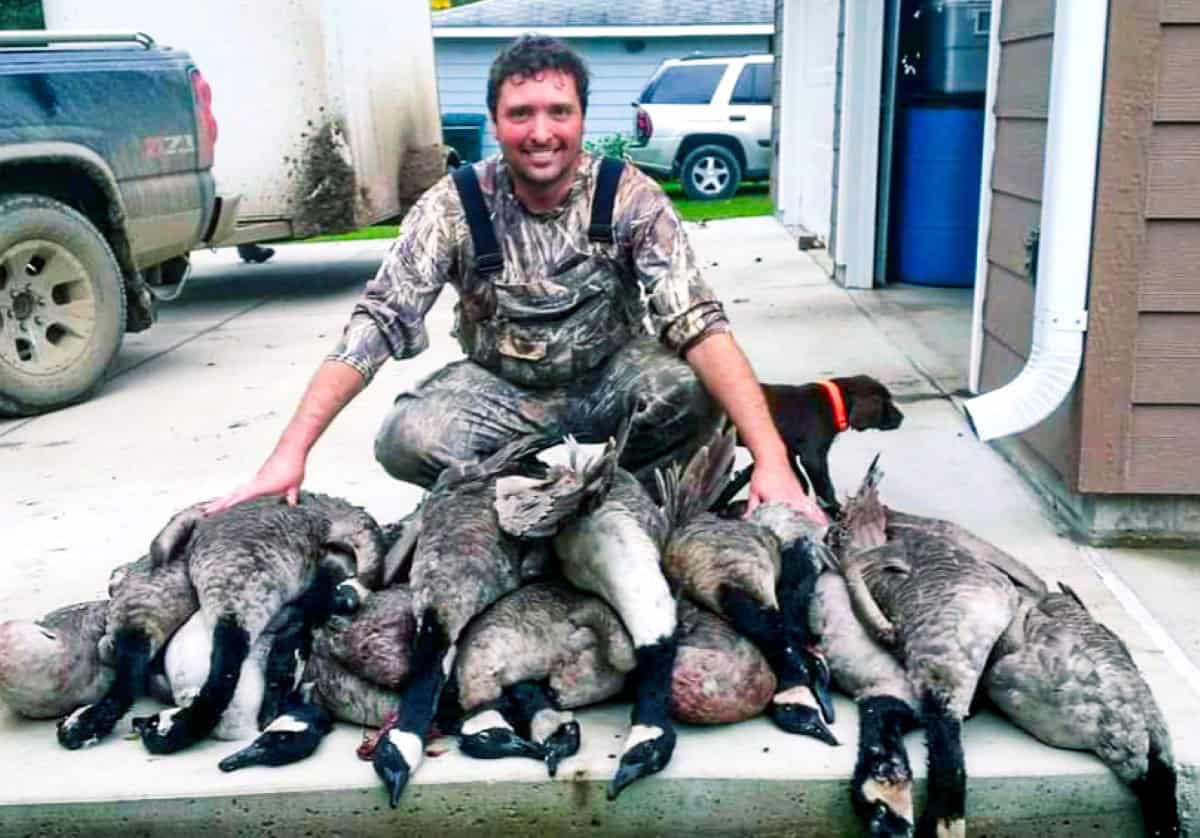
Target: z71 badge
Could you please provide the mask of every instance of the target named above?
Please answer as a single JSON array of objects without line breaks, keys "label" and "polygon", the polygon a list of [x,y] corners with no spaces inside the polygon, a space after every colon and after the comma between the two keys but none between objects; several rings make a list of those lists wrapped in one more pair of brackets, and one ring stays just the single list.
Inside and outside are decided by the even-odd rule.
[{"label": "z71 badge", "polygon": [[143,157],[148,159],[170,157],[182,155],[190,155],[195,153],[194,137],[188,133],[183,135],[152,136],[143,138]]}]

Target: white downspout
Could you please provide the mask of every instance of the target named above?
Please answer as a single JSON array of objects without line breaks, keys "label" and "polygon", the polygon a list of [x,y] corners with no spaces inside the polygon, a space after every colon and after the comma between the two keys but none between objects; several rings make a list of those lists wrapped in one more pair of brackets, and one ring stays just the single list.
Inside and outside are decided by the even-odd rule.
[{"label": "white downspout", "polygon": [[1037,265],[1032,347],[1028,361],[1016,379],[1001,388],[965,402],[964,407],[974,432],[984,441],[1024,431],[1044,420],[1060,405],[1073,388],[1082,360],[1083,336],[1087,326],[1087,299],[1107,32],[1108,3],[1060,2],[1056,4],[1039,250]]},{"label": "white downspout", "polygon": [[996,129],[995,105],[998,87],[1001,46],[999,35],[1003,11],[1003,0],[992,0],[989,39],[988,70],[984,116],[985,120],[980,178],[980,195],[976,263],[973,298],[968,388],[973,395],[980,392],[984,306],[987,292],[988,268],[988,246],[990,238],[995,137]]}]

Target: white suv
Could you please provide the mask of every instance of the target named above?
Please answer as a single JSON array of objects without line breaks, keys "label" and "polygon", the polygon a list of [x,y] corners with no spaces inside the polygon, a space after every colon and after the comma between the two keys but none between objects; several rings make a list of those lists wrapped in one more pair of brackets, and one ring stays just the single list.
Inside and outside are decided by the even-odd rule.
[{"label": "white suv", "polygon": [[732,197],[742,179],[767,177],[770,170],[771,152],[773,56],[769,54],[668,59],[658,67],[635,102],[634,141],[626,150],[631,160],[643,170],[664,177],[679,177],[685,194],[692,199],[716,199]]}]

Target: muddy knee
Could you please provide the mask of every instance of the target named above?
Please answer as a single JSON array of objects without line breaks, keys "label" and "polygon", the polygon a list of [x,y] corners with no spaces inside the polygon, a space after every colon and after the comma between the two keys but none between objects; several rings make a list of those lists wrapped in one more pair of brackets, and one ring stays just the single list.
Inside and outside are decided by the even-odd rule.
[{"label": "muddy knee", "polygon": [[447,463],[450,455],[446,438],[454,424],[447,419],[447,413],[452,407],[444,399],[433,396],[418,399],[408,395],[401,395],[377,432],[374,444],[375,458],[388,474],[399,480],[429,488]]}]

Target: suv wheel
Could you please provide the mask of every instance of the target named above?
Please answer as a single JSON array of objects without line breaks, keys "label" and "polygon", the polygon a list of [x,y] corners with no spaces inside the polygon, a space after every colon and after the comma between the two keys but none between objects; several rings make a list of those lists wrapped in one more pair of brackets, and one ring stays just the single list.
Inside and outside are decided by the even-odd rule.
[{"label": "suv wheel", "polygon": [[31,415],[62,407],[85,398],[99,383],[122,342],[125,320],[125,297],[119,268],[106,240],[86,217],[59,201],[36,195],[17,195],[0,198],[0,416]]},{"label": "suv wheel", "polygon": [[681,167],[681,183],[684,193],[693,200],[710,200],[730,198],[735,194],[741,179],[741,170],[737,158],[727,148],[717,145],[704,145],[694,149],[685,157]]}]

